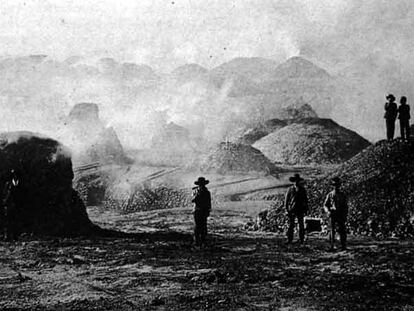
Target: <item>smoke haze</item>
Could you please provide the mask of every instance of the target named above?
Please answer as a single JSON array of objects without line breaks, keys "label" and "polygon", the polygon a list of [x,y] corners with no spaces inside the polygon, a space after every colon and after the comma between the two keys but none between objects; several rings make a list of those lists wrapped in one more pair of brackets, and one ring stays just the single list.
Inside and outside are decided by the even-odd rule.
[{"label": "smoke haze", "polygon": [[332,107],[331,117],[371,140],[382,138],[383,126],[382,112],[384,97],[389,92],[413,98],[413,63],[414,3],[408,0],[386,1],[305,0],[287,1],[197,1],[123,1],[117,4],[112,1],[3,1],[0,5],[0,52],[3,56],[0,66],[0,112],[3,117],[0,130],[28,130],[40,132],[58,138],[60,129],[71,108],[78,102],[93,102],[100,105],[101,118],[116,129],[123,144],[131,148],[141,148],[149,146],[152,134],[159,126],[155,120],[159,112],[166,112],[165,122],[175,122],[212,141],[219,141],[229,135],[230,125],[248,122],[256,118],[260,111],[254,110],[256,98],[250,102],[248,98],[229,96],[235,81],[229,80],[219,86],[211,84],[202,79],[176,84],[168,73],[180,65],[196,63],[210,69],[236,57],[266,57],[278,64],[293,56],[300,55],[327,70],[335,80],[337,104]]}]

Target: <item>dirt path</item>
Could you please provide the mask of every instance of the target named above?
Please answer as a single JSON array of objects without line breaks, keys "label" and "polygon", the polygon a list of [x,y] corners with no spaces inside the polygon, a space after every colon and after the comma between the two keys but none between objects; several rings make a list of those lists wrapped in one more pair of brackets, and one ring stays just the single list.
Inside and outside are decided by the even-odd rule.
[{"label": "dirt path", "polygon": [[212,234],[207,248],[203,250],[192,249],[191,240],[192,215],[190,210],[174,209],[124,215],[103,211],[97,208],[88,210],[94,221],[109,229],[116,229],[131,233],[124,237],[99,237],[84,239],[49,239],[33,240],[25,239],[16,243],[0,243],[0,310],[414,310],[414,269],[412,263],[414,252],[414,242],[393,240],[375,241],[365,238],[350,237],[350,251],[332,253],[326,252],[327,244],[324,238],[310,237],[305,246],[294,245],[288,248],[284,244],[284,237],[273,234],[249,232],[242,231],[242,224],[251,217],[251,209],[259,209],[263,206],[247,206],[230,202],[214,211],[209,223]]}]

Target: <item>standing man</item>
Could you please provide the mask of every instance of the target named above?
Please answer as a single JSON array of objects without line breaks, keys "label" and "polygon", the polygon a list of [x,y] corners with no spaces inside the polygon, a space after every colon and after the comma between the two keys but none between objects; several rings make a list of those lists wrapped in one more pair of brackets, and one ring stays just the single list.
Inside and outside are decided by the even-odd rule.
[{"label": "standing man", "polygon": [[385,110],[384,118],[386,119],[387,137],[388,140],[392,140],[394,137],[395,125],[395,121],[398,113],[397,104],[395,103],[395,99],[394,95],[390,94],[386,96],[387,101],[384,108]]},{"label": "standing man", "polygon": [[17,220],[18,205],[20,185],[20,180],[16,171],[12,169],[8,178],[4,186],[2,194],[2,213],[4,217],[4,240],[9,241],[13,240],[17,240],[18,235]]},{"label": "standing man", "polygon": [[407,103],[407,98],[403,95],[400,100],[400,105],[398,108],[398,118],[400,122],[400,126],[401,138],[404,142],[405,139],[407,142],[410,136],[410,126],[409,122],[410,118],[410,108],[408,104]]},{"label": "standing man", "polygon": [[205,243],[207,232],[207,218],[209,217],[211,209],[211,197],[210,193],[206,187],[210,180],[207,180],[203,177],[199,177],[197,181],[193,182],[198,186],[193,188],[193,196],[192,201],[194,204],[194,218],[195,222],[194,237],[196,245],[202,247]]},{"label": "standing man", "polygon": [[285,201],[285,206],[287,214],[289,221],[289,227],[287,232],[288,244],[292,243],[293,239],[295,224],[295,219],[298,218],[299,230],[299,237],[300,243],[304,243],[305,234],[304,225],[304,217],[308,210],[308,199],[306,191],[303,185],[304,180],[299,174],[295,174],[294,176],[289,178],[289,181],[293,183],[293,184],[288,190],[286,194]]},{"label": "standing man", "polygon": [[347,199],[346,195],[342,192],[341,187],[341,182],[339,177],[334,177],[332,181],[333,190],[327,195],[324,205],[324,209],[331,221],[330,248],[332,252],[334,249],[334,245],[336,229],[337,228],[340,235],[340,238],[342,250],[346,250],[346,241],[347,237],[346,228],[346,220],[348,212],[348,208]]}]

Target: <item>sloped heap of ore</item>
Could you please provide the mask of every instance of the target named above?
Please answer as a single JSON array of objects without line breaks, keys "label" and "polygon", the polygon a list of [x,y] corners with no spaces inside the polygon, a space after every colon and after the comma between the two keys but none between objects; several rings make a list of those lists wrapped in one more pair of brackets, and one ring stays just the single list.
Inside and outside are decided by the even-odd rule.
[{"label": "sloped heap of ore", "polygon": [[3,188],[11,169],[17,171],[20,181],[19,194],[16,200],[17,208],[16,207],[17,218],[16,225],[19,232],[54,235],[81,234],[89,232],[95,227],[89,219],[84,205],[77,192],[72,189],[72,183],[73,175],[71,158],[69,152],[58,142],[52,139],[28,132],[9,132],[0,134],[0,187]]},{"label": "sloped heap of ore", "polygon": [[271,161],[275,163],[281,163],[291,165],[308,165],[337,164],[342,163],[358,153],[371,144],[356,133],[341,126],[329,119],[312,118],[293,120],[290,124],[277,130],[255,142],[252,146],[262,152]]},{"label": "sloped heap of ore", "polygon": [[[331,190],[330,179],[336,176],[341,177],[343,188],[349,199],[349,205],[348,226],[351,233],[381,237],[414,237],[414,141],[405,142],[395,140],[391,142],[381,141],[368,148],[342,165],[334,172],[322,178],[308,182],[307,187],[310,203],[312,216],[324,216],[322,208],[325,196]],[[274,208],[268,213],[264,228],[274,231],[282,231],[286,229],[286,220],[282,195],[275,198]]]},{"label": "sloped heap of ore", "polygon": [[201,165],[202,171],[215,172],[221,174],[240,174],[247,173],[270,174],[276,171],[274,166],[259,150],[247,145],[227,142],[223,142],[204,159]]},{"label": "sloped heap of ore", "polygon": [[144,184],[145,185],[140,185],[129,191],[123,193],[115,188],[115,189],[108,188],[105,194],[104,203],[104,207],[124,213],[132,213],[142,211],[173,208],[187,207],[191,205],[191,191],[189,190],[175,189],[164,185],[152,186]]}]

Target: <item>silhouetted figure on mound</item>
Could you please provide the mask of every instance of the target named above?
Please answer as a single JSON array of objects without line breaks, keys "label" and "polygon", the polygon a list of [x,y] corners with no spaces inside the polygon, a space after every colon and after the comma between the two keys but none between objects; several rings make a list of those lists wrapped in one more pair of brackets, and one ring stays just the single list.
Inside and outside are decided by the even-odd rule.
[{"label": "silhouetted figure on mound", "polygon": [[196,245],[201,247],[205,244],[205,240],[207,235],[207,218],[209,217],[211,209],[211,197],[210,193],[206,187],[206,185],[210,182],[203,177],[199,177],[197,181],[193,182],[198,186],[193,188],[193,196],[192,201],[194,204],[194,218],[195,222],[194,237]]},{"label": "silhouetted figure on mound", "polygon": [[20,206],[19,201],[21,198],[21,182],[19,177],[15,170],[12,169],[4,186],[2,194],[2,214],[4,230],[4,239],[9,241],[12,240],[17,240],[18,236],[18,214]]},{"label": "silhouetted figure on mound", "polygon": [[290,182],[294,183],[288,190],[286,194],[285,201],[285,206],[287,214],[289,221],[289,227],[287,232],[288,244],[292,243],[293,239],[295,224],[295,219],[298,218],[299,230],[299,239],[302,244],[305,238],[304,219],[305,214],[308,212],[308,199],[306,191],[303,185],[304,180],[299,174],[295,174],[294,176],[289,178]]},{"label": "silhouetted figure on mound", "polygon": [[337,228],[340,235],[340,238],[342,250],[346,250],[346,241],[347,237],[346,228],[346,220],[348,212],[348,208],[347,199],[346,195],[341,191],[341,182],[339,178],[335,176],[332,180],[333,189],[327,196],[324,205],[325,212],[327,213],[330,218],[331,225],[330,242],[330,250],[334,250],[335,234]]},{"label": "silhouetted figure on mound", "polygon": [[400,122],[401,139],[409,141],[408,140],[410,136],[410,126],[409,122],[410,118],[410,108],[408,104],[407,103],[407,98],[403,95],[400,100],[400,105],[398,108],[398,118]]},{"label": "silhouetted figure on mound", "polygon": [[386,119],[387,137],[388,140],[392,140],[394,137],[395,125],[395,121],[398,113],[397,104],[395,103],[395,99],[394,95],[390,94],[386,96],[387,101],[388,100],[385,104],[385,111],[384,118]]}]

